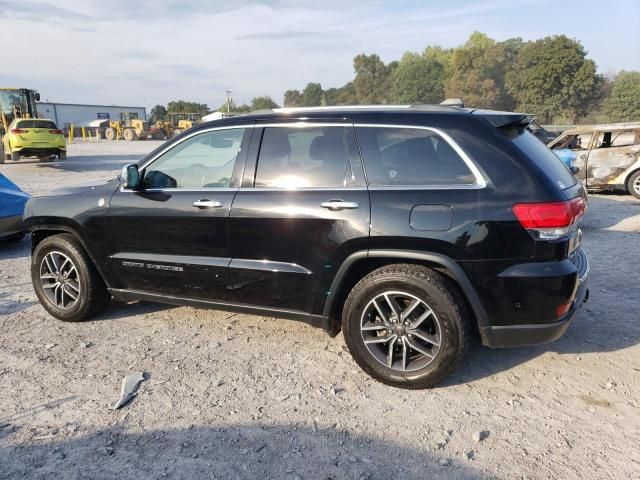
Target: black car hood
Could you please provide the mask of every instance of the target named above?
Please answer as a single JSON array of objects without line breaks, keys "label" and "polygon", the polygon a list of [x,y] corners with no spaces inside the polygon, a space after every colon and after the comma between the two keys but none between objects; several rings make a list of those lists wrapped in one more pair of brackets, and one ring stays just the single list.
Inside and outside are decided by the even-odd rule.
[{"label": "black car hood", "polygon": [[111,179],[107,181],[103,180],[95,180],[93,181],[61,188],[52,190],[41,196],[58,196],[75,195],[85,193],[94,190],[98,187],[105,186],[112,183],[117,179]]}]

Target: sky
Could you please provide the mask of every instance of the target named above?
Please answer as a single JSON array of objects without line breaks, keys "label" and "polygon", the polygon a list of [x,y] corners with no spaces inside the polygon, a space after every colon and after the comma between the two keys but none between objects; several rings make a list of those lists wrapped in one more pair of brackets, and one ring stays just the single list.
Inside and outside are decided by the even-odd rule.
[{"label": "sky", "polygon": [[223,104],[227,88],[236,103],[249,102],[254,96],[268,95],[281,104],[285,89],[302,88],[310,81],[320,82],[324,88],[340,86],[353,79],[352,59],[355,55],[377,53],[386,62],[400,58],[405,51],[421,51],[430,44],[450,48],[464,43],[472,31],[480,31],[499,41],[515,36],[530,40],[561,33],[581,41],[601,73],[640,69],[640,0],[490,0],[480,1],[458,0],[367,0],[230,0],[109,0],[58,1],[0,0],[0,86],[38,89],[43,100],[70,103],[88,103],[150,107],[180,99],[205,103],[213,108]]}]

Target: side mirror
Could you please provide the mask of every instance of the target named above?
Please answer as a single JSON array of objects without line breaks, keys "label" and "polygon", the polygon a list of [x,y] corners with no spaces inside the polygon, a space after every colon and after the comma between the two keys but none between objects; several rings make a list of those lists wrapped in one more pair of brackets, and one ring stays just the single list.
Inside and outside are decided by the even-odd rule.
[{"label": "side mirror", "polygon": [[130,164],[123,167],[120,174],[121,183],[124,188],[133,189],[138,189],[140,185],[140,174],[138,169],[137,164]]},{"label": "side mirror", "polygon": [[36,92],[34,96],[34,97],[36,101],[40,101],[41,98],[39,93]]},{"label": "side mirror", "polygon": [[579,173],[580,171],[580,167],[575,166],[571,166],[570,169],[571,172],[575,175]]}]

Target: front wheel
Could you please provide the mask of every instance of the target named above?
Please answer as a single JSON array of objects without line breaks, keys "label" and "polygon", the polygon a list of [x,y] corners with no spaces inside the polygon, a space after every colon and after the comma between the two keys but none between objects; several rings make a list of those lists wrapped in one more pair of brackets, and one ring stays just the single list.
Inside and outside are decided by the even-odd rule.
[{"label": "front wheel", "polygon": [[365,276],[353,289],[348,296],[343,309],[342,327],[346,344],[354,359],[364,371],[377,380],[393,386],[411,389],[427,388],[441,381],[459,364],[465,352],[468,338],[468,319],[464,303],[459,300],[458,289],[450,280],[441,274],[424,266],[405,264],[396,264],[380,268]]},{"label": "front wheel", "polygon": [[61,234],[45,238],[35,249],[32,256],[31,272],[32,282],[36,294],[40,302],[47,312],[59,320],[74,322],[81,321],[92,317],[102,312],[108,305],[111,298],[102,279],[83,248],[72,234]]},{"label": "front wheel", "polygon": [[635,198],[640,199],[640,171],[637,171],[628,178],[627,184],[627,188],[630,194],[634,196]]}]

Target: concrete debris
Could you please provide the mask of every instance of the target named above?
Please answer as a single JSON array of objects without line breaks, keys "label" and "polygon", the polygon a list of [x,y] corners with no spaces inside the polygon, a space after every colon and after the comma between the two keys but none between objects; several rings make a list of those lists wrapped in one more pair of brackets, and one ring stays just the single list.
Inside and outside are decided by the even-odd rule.
[{"label": "concrete debris", "polygon": [[115,410],[120,408],[127,403],[137,395],[137,389],[140,383],[145,380],[145,376],[143,372],[135,372],[125,376],[122,382],[120,397],[116,403],[110,409]]}]

